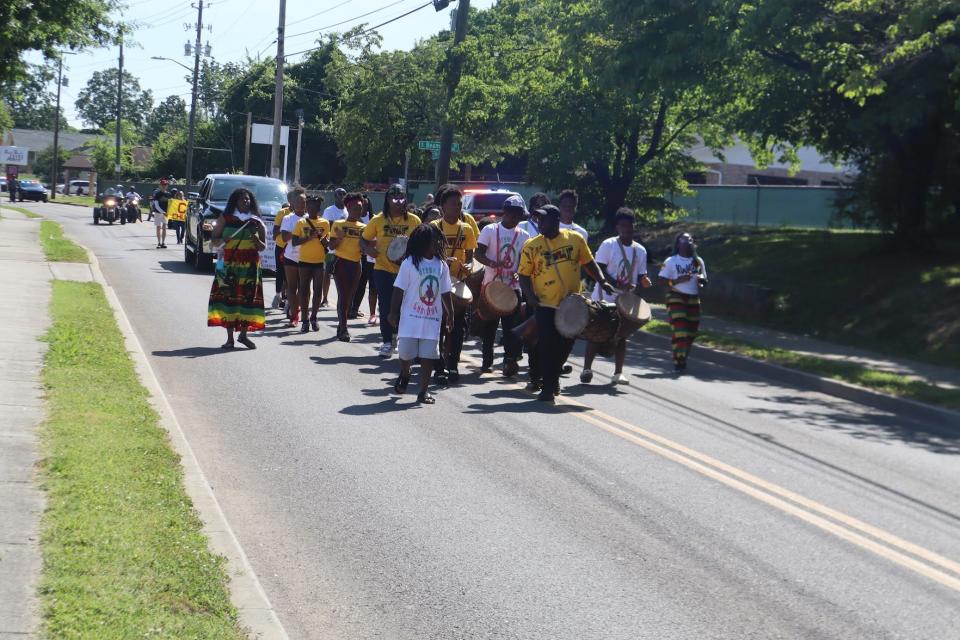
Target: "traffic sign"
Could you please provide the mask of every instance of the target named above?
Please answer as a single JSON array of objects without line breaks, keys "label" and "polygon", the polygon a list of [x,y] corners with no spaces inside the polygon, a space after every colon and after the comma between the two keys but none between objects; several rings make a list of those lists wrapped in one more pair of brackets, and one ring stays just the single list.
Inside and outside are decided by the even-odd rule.
[{"label": "traffic sign", "polygon": [[[440,153],[441,145],[440,141],[420,140],[418,143],[418,150],[424,150],[431,151],[436,153]],[[451,152],[456,153],[460,152],[460,147],[459,143],[453,142],[451,146]]]}]

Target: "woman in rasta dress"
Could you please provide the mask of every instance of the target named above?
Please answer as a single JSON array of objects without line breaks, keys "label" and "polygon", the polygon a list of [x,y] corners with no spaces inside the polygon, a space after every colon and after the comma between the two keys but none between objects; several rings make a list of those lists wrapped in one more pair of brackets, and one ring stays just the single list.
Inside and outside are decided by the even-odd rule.
[{"label": "woman in rasta dress", "polygon": [[262,285],[260,252],[265,246],[265,230],[254,194],[247,189],[239,188],[231,193],[222,215],[215,222],[211,236],[212,247],[222,248],[222,257],[217,263],[216,274],[211,290],[208,307],[208,326],[223,326],[227,332],[227,340],[221,348],[230,349],[234,348],[234,332],[239,331],[238,341],[251,350],[257,347],[246,335],[249,330],[262,330],[265,325],[265,316]]}]

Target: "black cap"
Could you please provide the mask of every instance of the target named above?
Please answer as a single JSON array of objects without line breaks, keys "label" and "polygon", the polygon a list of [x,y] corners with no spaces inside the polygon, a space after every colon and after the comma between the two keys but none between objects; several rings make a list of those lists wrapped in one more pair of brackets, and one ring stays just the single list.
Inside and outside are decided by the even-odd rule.
[{"label": "black cap", "polygon": [[555,217],[559,219],[560,215],[560,211],[558,207],[552,204],[548,204],[537,210],[538,215],[546,217]]}]

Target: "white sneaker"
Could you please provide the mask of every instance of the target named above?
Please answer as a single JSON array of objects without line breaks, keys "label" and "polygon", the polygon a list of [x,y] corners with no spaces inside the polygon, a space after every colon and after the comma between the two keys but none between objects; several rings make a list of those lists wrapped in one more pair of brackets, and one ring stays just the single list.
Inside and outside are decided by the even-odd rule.
[{"label": "white sneaker", "polygon": [[629,385],[630,381],[629,377],[625,374],[621,372],[614,375],[612,379],[613,384]]},{"label": "white sneaker", "polygon": [[581,383],[588,384],[592,381],[593,373],[591,369],[584,369],[580,375],[580,379]]},{"label": "white sneaker", "polygon": [[390,357],[393,351],[392,343],[383,343],[379,350],[379,356],[386,359]]},{"label": "white sneaker", "polygon": [[392,343],[392,349],[393,353],[398,353],[398,337],[394,336]]}]

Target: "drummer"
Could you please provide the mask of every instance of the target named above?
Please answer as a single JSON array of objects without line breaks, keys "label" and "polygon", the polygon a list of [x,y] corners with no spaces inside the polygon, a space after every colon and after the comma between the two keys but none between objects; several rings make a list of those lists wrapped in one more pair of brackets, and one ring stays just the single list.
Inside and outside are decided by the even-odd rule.
[{"label": "drummer", "polygon": [[395,329],[390,323],[384,321],[391,308],[391,298],[399,265],[389,261],[387,250],[390,244],[398,237],[407,237],[420,223],[419,217],[407,211],[406,205],[407,199],[404,187],[398,184],[393,184],[385,195],[383,211],[373,217],[363,230],[361,246],[364,253],[375,258],[373,281],[378,297],[382,343],[379,349],[380,358],[389,359],[394,349],[393,344]]},{"label": "drummer", "polygon": [[[634,230],[635,216],[633,210],[622,206],[615,215],[615,228],[618,235],[607,239],[602,242],[596,253],[596,260],[600,268],[618,291],[613,295],[607,294],[601,287],[595,286],[592,296],[592,300],[613,303],[620,293],[633,290],[639,295],[643,288],[649,288],[652,284],[647,274],[647,253],[644,247],[634,240]],[[629,379],[623,372],[626,349],[626,338],[617,338],[615,346],[615,369],[613,384],[629,384]],[[584,368],[580,376],[581,383],[589,384],[593,379],[592,364],[598,350],[598,344],[588,341],[586,346]]]},{"label": "drummer", "polygon": [[[474,251],[477,247],[477,236],[469,223],[463,219],[462,204],[462,191],[456,185],[444,185],[438,191],[437,201],[441,209],[441,218],[431,223],[440,229],[444,236],[446,261],[454,281],[464,281],[469,273],[468,265],[473,262]],[[446,382],[455,383],[459,380],[459,362],[465,335],[466,315],[464,310],[454,310],[453,330],[449,332],[445,330],[441,333],[441,351],[442,357],[435,374],[435,380],[442,384]]]},{"label": "drummer", "polygon": [[555,205],[545,205],[540,214],[540,235],[527,241],[522,251],[518,273],[522,290],[529,306],[533,306],[537,321],[538,331],[537,351],[542,377],[542,384],[538,400],[552,403],[556,395],[560,393],[559,380],[562,368],[574,342],[562,336],[556,329],[555,320],[556,308],[567,295],[581,293],[580,269],[581,265],[605,292],[612,294],[615,290],[598,267],[586,242],[576,231],[560,230],[560,211]]},{"label": "drummer", "polygon": [[513,289],[517,297],[517,306],[511,315],[486,321],[482,330],[482,371],[487,372],[492,370],[494,358],[494,344],[498,326],[502,325],[504,353],[503,377],[513,377],[518,371],[519,367],[517,363],[521,355],[522,341],[510,331],[523,320],[520,304],[520,290],[517,274],[520,252],[530,236],[518,226],[526,210],[522,197],[514,195],[504,200],[502,222],[487,225],[481,232],[475,259],[486,267],[483,282],[484,286],[497,279]]}]

